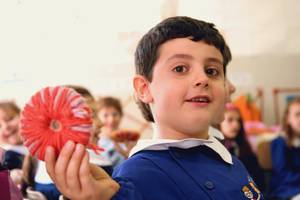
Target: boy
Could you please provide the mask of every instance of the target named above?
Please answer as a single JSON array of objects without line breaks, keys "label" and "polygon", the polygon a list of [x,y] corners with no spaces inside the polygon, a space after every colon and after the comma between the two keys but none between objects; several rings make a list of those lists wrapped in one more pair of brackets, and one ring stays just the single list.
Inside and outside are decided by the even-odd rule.
[{"label": "boy", "polygon": [[165,20],[150,30],[139,42],[135,55],[136,75],[133,82],[137,99],[145,118],[155,124],[155,136],[154,140],[141,141],[131,152],[131,157],[115,170],[112,180],[99,170],[89,169],[88,158],[83,146],[68,141],[56,161],[52,147],[47,149],[46,160],[48,172],[62,192],[71,199],[95,199],[99,200],[114,199],[154,200],[211,199],[262,199],[261,195],[243,165],[224,148],[217,139],[209,135],[208,130],[210,125],[220,120],[220,115],[223,111],[227,92],[225,75],[226,67],[231,58],[231,53],[223,38],[213,24],[208,23],[187,17],[173,17]]}]

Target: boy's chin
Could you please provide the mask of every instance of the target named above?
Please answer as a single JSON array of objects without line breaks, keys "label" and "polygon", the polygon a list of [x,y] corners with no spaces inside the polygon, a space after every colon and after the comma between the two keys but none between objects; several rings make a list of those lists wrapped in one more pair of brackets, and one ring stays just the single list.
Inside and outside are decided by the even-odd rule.
[{"label": "boy's chin", "polygon": [[185,135],[186,135],[190,138],[206,139],[208,139],[209,135],[208,137],[208,128],[206,129],[193,129],[187,130]]}]

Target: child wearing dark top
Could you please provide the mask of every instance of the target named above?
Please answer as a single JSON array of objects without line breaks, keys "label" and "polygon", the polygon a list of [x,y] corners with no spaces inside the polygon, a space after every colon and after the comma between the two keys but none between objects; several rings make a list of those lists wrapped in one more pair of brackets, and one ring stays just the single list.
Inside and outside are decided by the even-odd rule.
[{"label": "child wearing dark top", "polygon": [[116,131],[120,131],[120,127],[121,121],[123,117],[123,110],[121,102],[118,98],[110,96],[105,96],[99,98],[97,102],[98,114],[99,119],[101,124],[100,132],[98,134],[98,138],[97,145],[105,149],[105,151],[101,153],[105,158],[109,160],[114,168],[119,165],[127,159],[130,151],[137,141],[117,141],[113,138]]},{"label": "child wearing dark top", "polygon": [[10,177],[10,174],[8,169],[3,166],[1,160],[2,162],[3,155],[5,154],[5,150],[0,147],[0,189],[0,195],[1,199],[10,200],[22,200],[22,196],[20,191],[18,187],[14,184]]},{"label": "child wearing dark top", "polygon": [[270,187],[270,195],[272,199],[285,200],[291,199],[291,198],[300,194],[300,98],[296,98],[291,100],[287,106],[283,120],[283,129],[285,134],[282,138],[281,136],[273,140],[271,144],[272,172]]},{"label": "child wearing dark top", "polygon": [[49,147],[46,154],[46,161],[48,172],[63,194],[71,199],[120,200],[127,199],[142,200],[223,199],[264,199],[244,166],[236,157],[231,155],[219,141],[209,133],[209,126],[219,120],[227,100],[228,88],[225,74],[227,65],[231,58],[231,53],[225,41],[213,24],[187,17],[176,16],[166,19],[157,25],[144,35],[137,47],[135,55],[136,74],[133,79],[136,98],[144,116],[149,121],[154,122],[154,138],[150,140],[140,140],[130,153],[130,157],[115,170],[112,180],[100,171],[96,171],[88,163],[88,157],[82,145],[68,141],[56,159],[53,148]]},{"label": "child wearing dark top", "polygon": [[3,166],[10,170],[15,169],[21,169],[24,156],[27,153],[25,148],[23,147],[21,137],[19,131],[20,110],[18,106],[12,101],[4,101],[0,103],[0,147],[6,150],[3,159]]},{"label": "child wearing dark top", "polygon": [[223,141],[224,146],[228,149],[231,154],[239,158],[245,166],[249,172],[249,173],[253,178],[255,182],[263,192],[265,187],[265,182],[263,170],[259,166],[257,158],[250,145],[246,136],[243,124],[243,120],[240,113],[239,109],[235,105],[231,103],[227,103],[225,109],[224,117],[224,121],[220,125],[220,131],[224,134],[225,138]]}]

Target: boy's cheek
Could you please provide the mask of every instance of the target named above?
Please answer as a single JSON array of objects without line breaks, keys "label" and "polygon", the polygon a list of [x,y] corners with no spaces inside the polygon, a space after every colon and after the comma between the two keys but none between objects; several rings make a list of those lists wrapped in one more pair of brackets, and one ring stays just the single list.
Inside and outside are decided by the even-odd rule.
[{"label": "boy's cheek", "polygon": [[225,109],[224,107],[219,109],[215,112],[215,113],[213,117],[212,124],[213,125],[215,125],[221,123],[224,119],[224,113]]}]

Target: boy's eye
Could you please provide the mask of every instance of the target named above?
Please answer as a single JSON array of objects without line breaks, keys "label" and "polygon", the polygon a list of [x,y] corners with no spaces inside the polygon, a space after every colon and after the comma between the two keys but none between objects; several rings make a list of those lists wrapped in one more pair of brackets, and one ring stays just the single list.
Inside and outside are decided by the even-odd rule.
[{"label": "boy's eye", "polygon": [[182,65],[180,65],[176,66],[173,70],[175,72],[179,73],[183,73],[188,71],[188,68],[186,66]]},{"label": "boy's eye", "polygon": [[220,73],[218,69],[214,68],[208,68],[207,70],[206,68],[206,73],[211,76],[218,76]]}]

